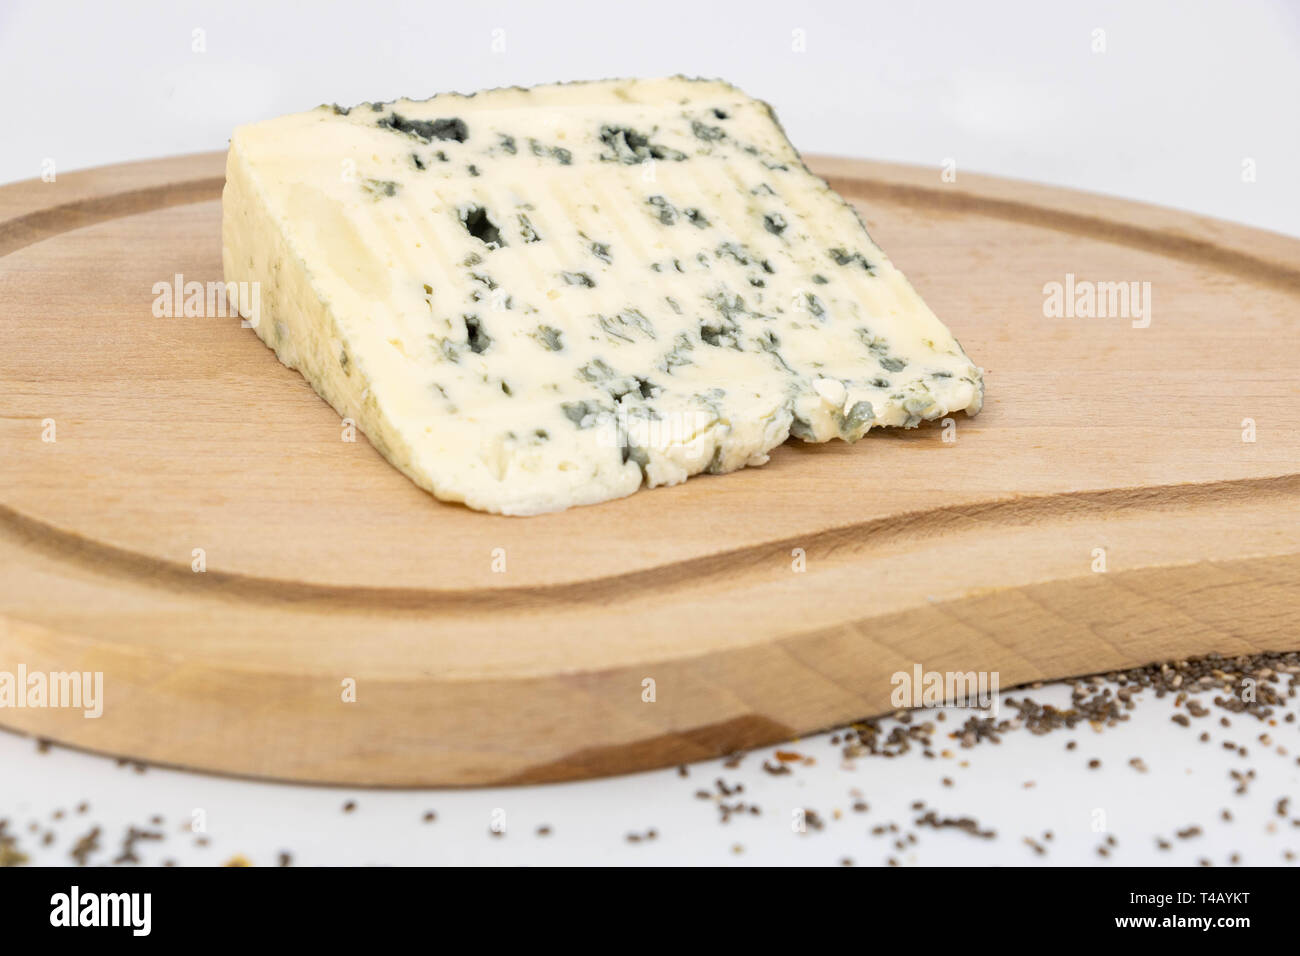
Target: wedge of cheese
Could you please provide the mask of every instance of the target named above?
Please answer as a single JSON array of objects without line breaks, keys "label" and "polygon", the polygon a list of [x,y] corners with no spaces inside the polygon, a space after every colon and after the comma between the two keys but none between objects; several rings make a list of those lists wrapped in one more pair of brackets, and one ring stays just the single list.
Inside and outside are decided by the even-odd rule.
[{"label": "wedge of cheese", "polygon": [[873,426],[905,426],[981,406],[982,373],[869,236],[855,211],[804,166],[767,106],[723,82],[675,78],[567,84],[318,109],[238,128],[232,137],[223,202],[225,280],[257,285],[256,332],[285,365],[298,370],[339,414],[353,420],[389,462],[438,498],[493,512],[526,515],[608,500],[705,472],[720,473],[767,462],[769,451],[792,435],[804,441],[858,440]]}]

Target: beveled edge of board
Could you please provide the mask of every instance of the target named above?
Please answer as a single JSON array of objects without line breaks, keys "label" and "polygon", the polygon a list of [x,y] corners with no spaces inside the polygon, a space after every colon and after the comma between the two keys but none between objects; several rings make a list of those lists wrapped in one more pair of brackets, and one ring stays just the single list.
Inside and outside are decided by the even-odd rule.
[{"label": "beveled edge of board", "polygon": [[[277,746],[253,746],[237,732],[219,756],[184,733],[156,735],[144,743],[87,733],[87,725],[107,726],[59,711],[13,711],[5,729],[103,756],[123,754],[156,766],[248,779],[312,785],[393,788],[513,786],[565,782],[660,769],[788,741],[893,711],[886,663],[870,669],[869,691],[855,686],[862,674],[809,671],[792,677],[791,693],[809,700],[833,698],[798,728],[747,704],[740,713],[672,728],[647,719],[642,733],[576,748],[558,747],[544,730],[533,734],[511,709],[513,699],[541,680],[493,683],[476,699],[486,701],[485,726],[503,720],[507,734],[517,738],[518,750],[503,746],[500,738],[480,752],[463,752],[408,729],[400,732],[383,721],[336,743],[337,751],[309,756]],[[1284,622],[1300,619],[1300,553],[1289,556],[1201,562],[1079,577],[970,597],[954,603],[1022,616],[1027,625],[1058,624],[1060,635],[1083,638],[1061,661],[1057,647],[1031,648],[984,636],[976,653],[995,662],[1002,689],[1009,690],[1044,679],[1068,679],[1219,652],[1226,656],[1300,650],[1300,636]],[[1245,629],[1229,634],[1209,623],[1188,641],[1178,620],[1140,617],[1151,593],[1178,593],[1182,613],[1211,619],[1221,613],[1225,586],[1234,588],[1244,608],[1256,609]],[[727,676],[718,684],[721,698],[746,689],[746,673],[762,650],[750,647],[711,652],[708,669]],[[633,682],[642,670],[636,665],[589,673],[571,696],[581,698]],[[830,642],[842,647],[859,641],[854,621],[836,628],[792,635],[780,643],[808,647]],[[1121,645],[1106,638],[1102,621],[1112,624],[1118,611],[1102,594],[1121,596],[1122,610],[1140,614],[1130,623],[1144,625]],[[874,633],[886,629],[913,631],[937,610],[920,606],[871,624]],[[275,674],[224,673],[206,678],[217,683],[259,681],[258,694],[271,694],[280,687]],[[438,686],[407,684],[392,686],[395,701],[410,704],[437,696]],[[937,671],[969,669],[968,656],[950,651],[926,656],[925,665]],[[301,725],[310,715],[270,714],[269,737]],[[417,753],[395,754],[375,742],[395,732]],[[0,645],[18,623],[0,617]],[[409,718],[410,710],[391,706],[383,716]],[[18,624],[30,640],[45,629]],[[195,717],[185,714],[180,729],[189,729]],[[1081,609],[1083,614],[1064,616],[1061,609]],[[1106,613],[1090,617],[1085,611],[1102,607]]]}]

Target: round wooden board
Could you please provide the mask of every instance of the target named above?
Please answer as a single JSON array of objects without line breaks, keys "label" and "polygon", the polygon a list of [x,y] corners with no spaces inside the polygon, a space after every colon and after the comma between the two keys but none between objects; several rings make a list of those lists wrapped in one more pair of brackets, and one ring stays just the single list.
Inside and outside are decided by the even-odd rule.
[{"label": "round wooden board", "polygon": [[[887,710],[897,671],[997,671],[1003,686],[1197,654],[1300,648],[1300,350],[1300,241],[1168,210],[1023,183],[844,159],[811,158],[810,165],[859,206],[873,234],[987,372],[987,403],[981,416],[906,432],[874,432],[858,445],[783,445],[768,466],[536,518],[502,518],[440,503],[413,486],[360,438],[349,444],[333,411],[235,319],[153,316],[154,283],[219,279],[222,153],[99,169],[0,188],[0,280],[6,344],[0,362],[0,672],[103,672],[103,715],[94,720],[73,709],[0,708],[0,723],[76,746],[185,767],[296,780],[379,785],[467,785],[560,780],[668,765],[780,740]],[[1045,317],[1045,283],[1149,281],[1150,320]]]}]

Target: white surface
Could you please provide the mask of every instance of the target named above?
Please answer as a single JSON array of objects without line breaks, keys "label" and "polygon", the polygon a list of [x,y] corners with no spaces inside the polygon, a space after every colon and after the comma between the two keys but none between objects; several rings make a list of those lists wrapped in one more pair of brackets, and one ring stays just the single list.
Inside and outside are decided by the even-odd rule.
[{"label": "white surface", "polygon": [[[256,865],[275,865],[281,850],[291,853],[295,865],[372,864],[838,865],[846,856],[857,865],[881,865],[893,856],[902,865],[1195,865],[1203,858],[1222,865],[1286,865],[1285,850],[1300,856],[1300,827],[1275,812],[1278,798],[1292,795],[1289,817],[1300,817],[1300,723],[1262,724],[1253,717],[1232,714],[1230,729],[1219,726],[1220,709],[1184,728],[1171,722],[1173,696],[1158,701],[1147,690],[1132,720],[1096,733],[1088,725],[1035,737],[1024,729],[966,749],[936,733],[933,760],[915,749],[897,758],[865,757],[846,763],[826,734],[783,746],[817,762],[774,777],[762,769],[776,748],[752,752],[733,770],[716,761],[692,765],[686,778],[671,770],[579,783],[536,787],[445,791],[374,791],[261,783],[149,768],[143,775],[106,758],[54,748],[41,756],[30,739],[0,733],[0,812],[38,864],[67,864],[69,847],[94,824],[104,826],[103,849],[90,863],[111,862],[129,825],[150,829],[149,817],[161,814],[166,839],[139,844],[144,863],[221,864],[240,854]],[[916,799],[943,817],[971,816],[998,836],[983,840],[958,831],[914,828]],[[745,790],[730,799],[759,804],[762,814],[736,816],[722,825],[715,801],[695,798],[698,788],[714,791],[717,778]],[[871,827],[891,823],[917,834],[917,842],[900,851],[892,845],[898,835],[871,835]],[[1067,706],[1068,690],[1056,685],[1028,693],[1038,702]],[[796,811],[810,808],[825,820],[824,829],[795,832]],[[56,842],[45,848],[27,830],[32,819],[57,832]],[[1237,795],[1230,771],[1257,771],[1246,795]],[[197,846],[191,825],[201,809],[208,846]],[[949,711],[946,732],[962,724],[970,712]],[[1183,840],[1173,834],[1194,824],[1204,834]],[[1221,746],[1224,739],[1246,746],[1246,758]],[[1022,838],[1037,839],[1049,852],[1038,857]],[[1109,835],[1117,842],[1106,859],[1096,853]],[[627,834],[658,833],[655,840],[628,843]],[[870,810],[853,812],[855,787]],[[1128,764],[1137,755],[1150,768],[1143,774]],[[504,821],[504,836],[489,833],[494,820]],[[83,800],[92,805],[84,816],[73,811]],[[541,824],[553,827],[550,837],[535,834]],[[436,811],[436,822],[421,822],[426,810]],[[1157,836],[1174,845],[1159,851]]]},{"label": "white surface", "polygon": [[[0,9],[0,86],[10,92],[0,182],[37,177],[47,157],[62,171],[127,160],[223,148],[233,125],[317,105],[565,79],[675,73],[722,76],[772,103],[799,149],[938,166],[950,157],[961,171],[987,172],[1127,196],[1300,235],[1300,128],[1293,96],[1300,87],[1300,5],[1288,3],[907,4],[659,1],[656,5],[600,3],[278,5],[271,2],[75,4],[7,1]],[[1104,733],[1012,734],[1002,746],[983,745],[950,759],[866,759],[845,770],[824,736],[795,746],[819,761],[782,778],[758,769],[767,751],[747,757],[739,771],[699,764],[685,780],[670,771],[566,786],[448,793],[364,792],[263,784],[151,769],[142,776],[107,759],[60,750],[38,755],[30,740],[0,734],[0,814],[33,850],[27,824],[65,808],[54,845],[35,851],[36,863],[66,863],[69,844],[93,822],[105,827],[103,862],[114,857],[122,829],[162,813],[168,839],[139,847],[146,861],[223,862],[238,853],[266,865],[284,848],[300,863],[665,863],[669,862],[836,863],[845,855],[861,863],[1031,863],[1098,862],[1097,809],[1119,843],[1109,863],[1226,861],[1236,851],[1247,864],[1280,864],[1284,848],[1300,851],[1300,831],[1272,812],[1277,797],[1300,792],[1294,723],[1272,731],[1291,756],[1263,752],[1254,720],[1239,717],[1208,746],[1172,723],[1163,703]],[[916,798],[951,816],[971,815],[1000,834],[991,842],[954,832],[922,831],[917,846],[898,854],[870,826],[911,820]],[[718,777],[741,782],[764,814],[719,825],[716,807],[691,795]],[[803,805],[829,818],[825,831],[792,833],[792,811]],[[1194,822],[1207,831],[1161,854],[1153,840]],[[1234,796],[1228,771],[1252,766],[1260,773],[1248,796]],[[207,812],[208,848],[181,831],[198,807]],[[1056,833],[1048,857],[1035,857],[1020,837]],[[625,834],[653,827],[661,834],[653,843],[628,844]],[[1224,735],[1252,747],[1250,760],[1221,749]],[[851,787],[863,789],[870,813],[852,814]],[[505,810],[506,836],[487,834],[497,808]],[[794,30],[805,30],[806,53],[791,50]],[[1152,768],[1142,775],[1126,765],[1137,754]],[[1105,30],[1106,51],[1093,53],[1095,29]],[[195,29],[204,31],[205,53],[192,50]],[[93,804],[84,819],[71,811],[83,799]],[[555,827],[549,839],[533,835],[539,823]],[[419,822],[426,808],[439,812],[436,824]],[[1242,181],[1248,158],[1258,179]]]},{"label": "white surface", "polygon": [[[37,177],[47,157],[62,171],[119,161],[223,148],[237,124],[316,106],[567,79],[682,74],[722,76],[773,104],[797,147],[810,151],[938,165],[952,157],[959,168],[1076,187],[1176,206],[1286,232],[1300,232],[1299,125],[1294,97],[1300,86],[1300,5],[1291,0],[1052,3],[1040,1],[923,3],[656,0],[654,4],[595,2],[506,3],[370,2],[353,4],[147,0],[109,4],[7,0],[0,8],[0,84],[9,92],[0,182]],[[1258,181],[1242,183],[1242,162],[1253,158]],[[1105,31],[1106,52],[1091,51],[1097,29]],[[804,30],[805,52],[792,51],[795,30]],[[203,30],[205,53],[192,50],[194,30]]]}]

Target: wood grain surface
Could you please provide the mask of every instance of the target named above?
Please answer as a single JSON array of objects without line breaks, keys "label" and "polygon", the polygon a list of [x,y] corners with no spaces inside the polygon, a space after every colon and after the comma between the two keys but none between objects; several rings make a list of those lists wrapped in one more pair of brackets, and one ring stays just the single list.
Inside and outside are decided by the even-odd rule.
[{"label": "wood grain surface", "polygon": [[[1003,686],[1192,655],[1300,648],[1300,241],[1172,210],[964,173],[949,184],[934,170],[824,157],[808,163],[860,208],[870,230],[987,374],[986,410],[910,431],[876,431],[855,446],[786,444],[767,466],[537,518],[502,518],[441,503],[414,487],[360,437],[346,443],[337,415],[234,318],[154,316],[155,283],[221,278],[220,206],[224,153],[117,166],[0,188],[0,451],[0,672],[103,672],[104,715],[94,720],[74,709],[0,707],[0,724],[85,748],[189,768],[296,780],[415,786],[536,782],[646,769],[780,740],[887,710],[896,671],[996,671]],[[1044,285],[1075,281],[1151,283],[1150,320],[1045,316]]]}]

